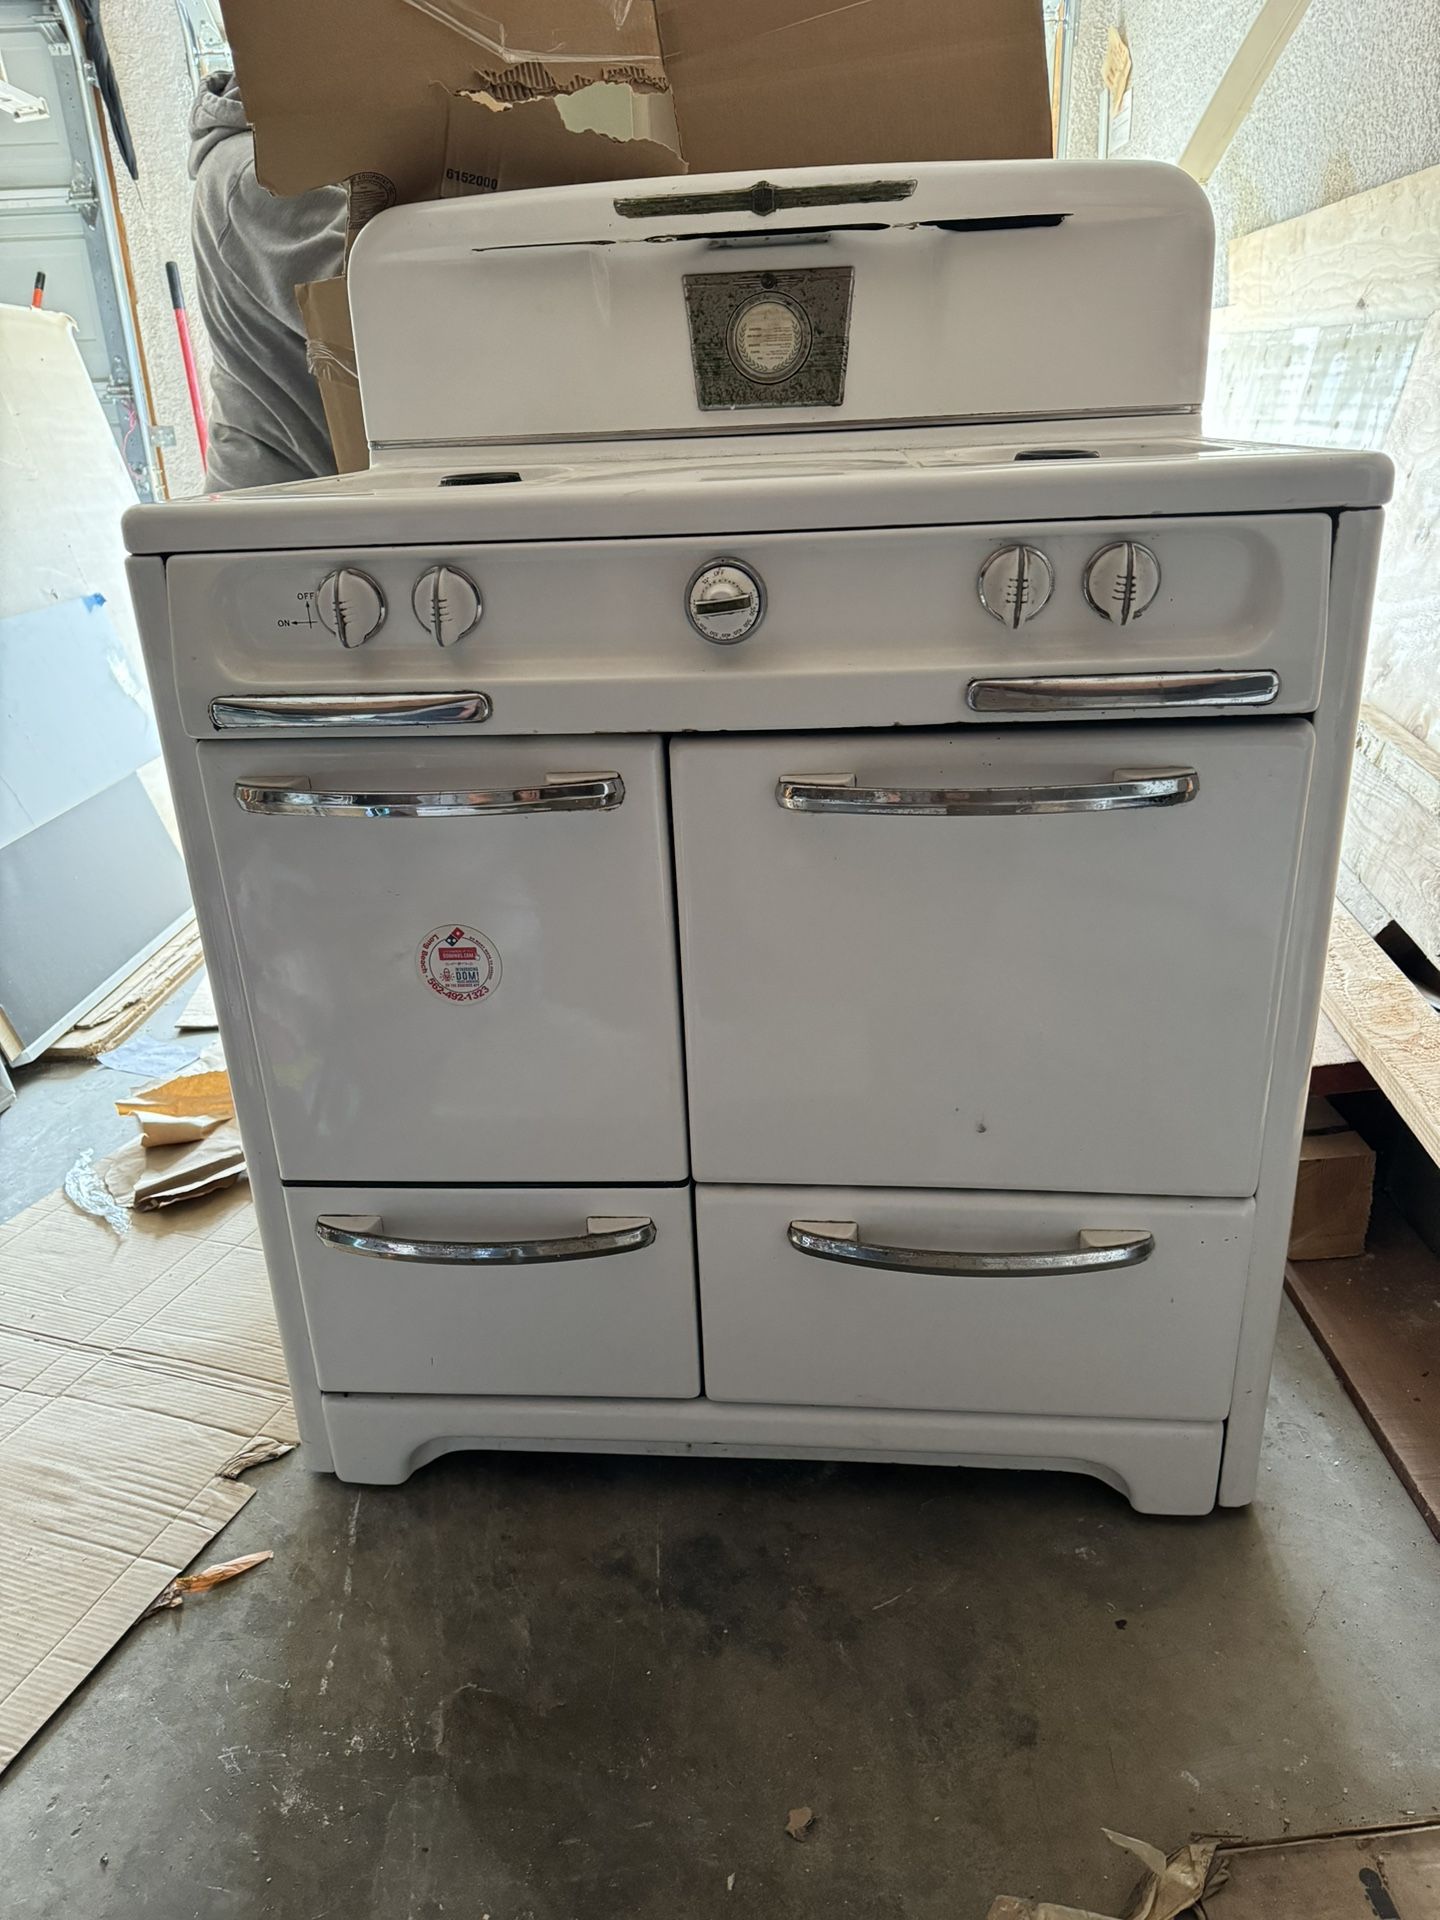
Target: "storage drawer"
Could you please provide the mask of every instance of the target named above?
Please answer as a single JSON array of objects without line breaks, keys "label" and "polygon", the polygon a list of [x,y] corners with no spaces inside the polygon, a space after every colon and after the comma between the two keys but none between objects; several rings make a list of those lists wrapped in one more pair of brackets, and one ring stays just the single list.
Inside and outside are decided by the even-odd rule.
[{"label": "storage drawer", "polygon": [[413,1394],[681,1398],[697,1395],[700,1383],[690,1190],[686,1188],[440,1189],[306,1187],[287,1189],[286,1200],[319,1383],[323,1391]]},{"label": "storage drawer", "polygon": [[[1228,1412],[1253,1220],[1253,1202],[1019,1194],[968,1194],[828,1188],[700,1187],[696,1200],[707,1396],[719,1401],[1210,1421]],[[864,1256],[886,1264],[856,1265],[845,1235],[852,1222]]]}]

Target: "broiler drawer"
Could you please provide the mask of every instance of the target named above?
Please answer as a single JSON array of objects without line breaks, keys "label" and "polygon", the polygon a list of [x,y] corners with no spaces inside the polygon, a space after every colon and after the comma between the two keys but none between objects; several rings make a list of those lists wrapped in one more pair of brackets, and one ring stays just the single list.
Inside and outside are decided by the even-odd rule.
[{"label": "broiler drawer", "polygon": [[696,1204],[707,1397],[719,1401],[1023,1414],[1214,1420],[1228,1413],[1254,1214],[1253,1202],[1055,1195],[761,1187],[699,1187]]},{"label": "broiler drawer", "polygon": [[680,1188],[453,1189],[292,1187],[286,1200],[319,1383],[324,1391],[414,1394],[670,1398],[694,1397],[700,1386],[690,1189]]}]

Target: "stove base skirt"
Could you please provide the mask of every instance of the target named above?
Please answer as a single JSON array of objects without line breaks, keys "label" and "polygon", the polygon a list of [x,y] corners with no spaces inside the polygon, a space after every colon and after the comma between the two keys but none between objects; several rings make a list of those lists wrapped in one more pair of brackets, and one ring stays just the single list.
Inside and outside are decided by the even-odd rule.
[{"label": "stove base skirt", "polygon": [[337,1477],[354,1484],[397,1484],[440,1455],[459,1450],[548,1451],[895,1462],[900,1464],[1041,1469],[1090,1474],[1122,1493],[1137,1512],[1162,1515],[1201,1516],[1215,1508],[1224,1424],[730,1405],[701,1400],[663,1402],[331,1394],[321,1399]]}]

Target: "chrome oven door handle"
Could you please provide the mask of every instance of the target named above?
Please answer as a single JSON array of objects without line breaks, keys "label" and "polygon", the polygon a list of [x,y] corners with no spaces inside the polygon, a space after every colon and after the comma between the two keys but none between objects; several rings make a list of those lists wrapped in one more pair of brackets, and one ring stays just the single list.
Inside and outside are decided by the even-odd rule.
[{"label": "chrome oven door handle", "polygon": [[440,1265],[491,1265],[510,1266],[560,1263],[631,1253],[651,1246],[658,1236],[654,1221],[645,1217],[589,1217],[583,1233],[527,1240],[487,1241],[427,1240],[385,1235],[380,1216],[324,1215],[316,1219],[315,1234],[327,1246],[339,1251],[388,1260]]},{"label": "chrome oven door handle", "polygon": [[1126,810],[1177,805],[1193,800],[1199,792],[1199,776],[1194,768],[1117,769],[1108,782],[1017,787],[949,788],[861,787],[853,773],[781,777],[776,788],[777,803],[791,812],[920,817],[1006,816]]},{"label": "chrome oven door handle", "polygon": [[271,784],[237,782],[234,796],[241,809],[249,814],[313,817],[369,818],[468,817],[610,810],[622,805],[626,788],[618,772],[549,774],[539,786],[510,789],[445,790],[421,793],[312,790],[300,780]]},{"label": "chrome oven door handle", "polygon": [[248,698],[216,698],[209,707],[211,723],[219,731],[286,730],[372,730],[482,724],[490,719],[493,707],[489,696],[479,691],[449,691],[436,693],[346,694],[303,694]]},{"label": "chrome oven door handle", "polygon": [[966,1277],[1004,1276],[1029,1277],[1110,1270],[1137,1265],[1148,1259],[1156,1247],[1152,1233],[1130,1229],[1081,1229],[1070,1248],[1005,1252],[928,1249],[890,1245],[863,1240],[856,1222],[792,1221],[788,1228],[789,1244],[798,1251],[815,1258],[903,1273]]},{"label": "chrome oven door handle", "polygon": [[1280,690],[1280,676],[1272,670],[1187,671],[978,679],[968,685],[965,702],[973,712],[1057,712],[1132,708],[1205,709],[1264,706],[1273,703]]}]

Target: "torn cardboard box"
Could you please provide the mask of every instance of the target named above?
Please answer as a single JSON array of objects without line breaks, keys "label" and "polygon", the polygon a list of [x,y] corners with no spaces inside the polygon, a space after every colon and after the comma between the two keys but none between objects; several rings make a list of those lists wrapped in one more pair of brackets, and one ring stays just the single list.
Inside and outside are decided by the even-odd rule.
[{"label": "torn cardboard box", "polygon": [[[468,0],[247,0],[226,15],[240,84],[255,134],[257,175],[270,190],[287,195],[345,179],[350,186],[351,234],[385,206],[440,197],[693,172],[1049,155],[1051,120],[1040,0],[861,0],[817,9],[812,0]],[[340,471],[363,469],[368,460],[343,280],[296,289]]]},{"label": "torn cardboard box", "polygon": [[[226,15],[240,86],[255,133],[257,175],[271,191],[289,194],[361,175],[391,202],[437,196],[452,95],[480,92],[504,102],[566,97],[607,85],[652,101],[630,136],[674,146],[693,172],[1049,155],[1051,126],[1040,0],[894,0],[817,8],[813,0],[504,0],[270,0],[235,0]],[[613,133],[609,119],[588,120],[583,111],[553,128],[560,143],[588,125]],[[627,177],[624,152],[609,155],[623,170],[602,174],[559,173],[564,179]]]},{"label": "torn cardboard box", "polygon": [[338,472],[364,471],[369,464],[346,282],[343,276],[296,287],[295,292],[307,339],[307,361],[318,386]]}]

